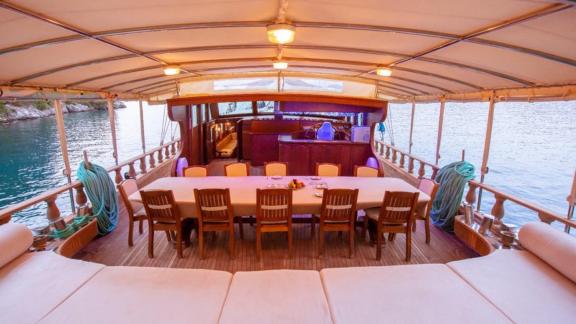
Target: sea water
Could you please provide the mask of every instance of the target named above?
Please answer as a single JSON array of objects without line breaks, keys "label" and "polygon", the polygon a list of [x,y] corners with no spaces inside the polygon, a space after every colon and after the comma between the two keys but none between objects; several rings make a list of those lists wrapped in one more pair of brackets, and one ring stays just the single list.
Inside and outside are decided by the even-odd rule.
[{"label": "sea water", "polygon": [[[532,103],[500,103],[496,105],[488,173],[484,182],[508,193],[543,206],[562,215],[567,213],[567,199],[576,165],[576,101],[566,102]],[[23,201],[50,189],[67,183],[62,173],[64,166],[54,117],[43,118],[0,125],[0,208]],[[465,150],[466,160],[475,165],[478,179],[481,164],[488,111],[488,103],[446,103],[439,164],[442,166],[461,159],[461,151]],[[110,125],[106,111],[65,114],[65,123],[74,180],[77,167],[82,158],[82,150],[87,150],[91,161],[106,167],[113,165]],[[438,125],[439,104],[418,104],[416,108],[412,154],[434,163]],[[140,130],[138,104],[134,102],[126,102],[128,108],[115,111],[119,153],[119,160],[123,161],[141,154]],[[409,131],[411,104],[391,104],[385,138],[388,143],[393,139],[396,146],[408,152]],[[165,106],[145,106],[145,129],[147,150],[159,146],[165,112]],[[519,224],[538,219],[536,214],[507,201],[505,205],[505,221]],[[15,220],[33,225],[46,224],[45,203],[41,203],[14,216]],[[62,194],[56,202],[63,213],[70,211],[69,195]],[[482,210],[489,212],[494,200],[492,194],[484,193],[482,201]],[[170,140],[172,134],[179,137],[177,126],[173,124],[172,130],[168,130],[164,141]]]}]

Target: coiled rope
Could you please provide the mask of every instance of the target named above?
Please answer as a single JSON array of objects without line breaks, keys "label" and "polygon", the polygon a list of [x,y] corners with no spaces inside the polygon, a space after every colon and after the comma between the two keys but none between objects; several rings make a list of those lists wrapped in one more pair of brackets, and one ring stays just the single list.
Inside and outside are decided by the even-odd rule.
[{"label": "coiled rope", "polygon": [[84,186],[87,195],[92,205],[92,210],[93,214],[97,219],[98,231],[100,235],[108,234],[116,228],[118,221],[118,199],[114,184],[108,173],[103,167],[90,163],[87,169],[85,163],[81,162],[77,172],[77,178]]},{"label": "coiled rope", "polygon": [[439,189],[433,203],[430,215],[434,224],[449,232],[453,232],[454,219],[457,213],[462,200],[465,185],[474,178],[475,169],[473,165],[465,161],[458,161],[445,166],[439,170],[435,179],[439,184]]}]

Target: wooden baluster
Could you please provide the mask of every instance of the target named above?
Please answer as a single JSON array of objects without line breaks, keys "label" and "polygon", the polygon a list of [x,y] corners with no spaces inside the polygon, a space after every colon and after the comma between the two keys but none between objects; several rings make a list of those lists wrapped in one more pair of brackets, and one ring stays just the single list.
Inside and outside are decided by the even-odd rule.
[{"label": "wooden baluster", "polygon": [[394,149],[392,149],[392,161],[395,165],[397,161],[397,151]]},{"label": "wooden baluster", "polygon": [[378,151],[380,155],[384,155],[384,144],[380,142],[378,144]]},{"label": "wooden baluster", "polygon": [[116,184],[120,184],[122,182],[123,178],[121,172],[121,167],[117,167],[119,168],[115,169],[115,180]]},{"label": "wooden baluster", "polygon": [[470,205],[475,205],[476,201],[476,194],[477,184],[473,183],[474,182],[469,182],[468,184],[469,188],[465,198],[466,202]]},{"label": "wooden baluster", "polygon": [[84,191],[84,187],[81,183],[79,186],[75,187],[76,195],[76,199],[77,209],[76,214],[82,216],[91,214],[91,212],[88,206],[88,201],[86,195]]},{"label": "wooden baluster", "polygon": [[47,218],[51,224],[53,224],[54,227],[59,230],[63,230],[66,228],[66,224],[64,220],[60,217],[60,211],[57,205],[56,204],[57,195],[55,195],[47,198],[45,201],[47,204]]},{"label": "wooden baluster", "polygon": [[400,153],[400,165],[399,163],[400,168],[402,168],[403,169],[405,165],[405,155],[404,153]]},{"label": "wooden baluster", "polygon": [[391,147],[387,146],[386,147],[385,159],[389,159],[390,157],[390,148]]},{"label": "wooden baluster", "polygon": [[438,171],[438,168],[433,166],[432,167],[432,172],[431,179],[435,179]]},{"label": "wooden baluster", "polygon": [[425,165],[423,161],[419,161],[420,165],[419,163],[418,177],[420,178],[423,178],[425,175]]},{"label": "wooden baluster", "polygon": [[147,172],[146,167],[146,160],[145,156],[144,156],[140,158],[140,170],[141,174],[145,174]]},{"label": "wooden baluster", "polygon": [[538,214],[539,219],[543,222],[549,224],[551,224],[554,220],[554,218],[547,213],[542,211],[541,210]]},{"label": "wooden baluster", "polygon": [[128,174],[131,178],[135,178],[137,174],[134,166],[134,162],[130,162],[129,165],[129,169]]},{"label": "wooden baluster", "polygon": [[172,156],[175,156],[176,154],[176,143],[173,142],[171,145],[171,152]]},{"label": "wooden baluster", "polygon": [[163,154],[161,146],[160,148],[157,152],[158,156],[158,162],[160,165],[163,161]]},{"label": "wooden baluster", "polygon": [[169,145],[166,145],[164,149],[165,149],[164,154],[167,160],[168,158],[169,160],[170,154]]},{"label": "wooden baluster", "polygon": [[7,214],[1,217],[0,218],[0,225],[2,225],[8,223],[11,219],[12,218],[11,214]]},{"label": "wooden baluster", "polygon": [[497,193],[495,193],[495,202],[491,210],[491,214],[495,217],[495,220],[496,224],[502,224],[502,217],[503,219],[505,213],[504,208],[504,203],[507,199],[505,197]]},{"label": "wooden baluster", "polygon": [[413,174],[414,172],[414,159],[413,157],[409,157],[409,159],[408,170],[409,174]]},{"label": "wooden baluster", "polygon": [[153,169],[155,167],[154,152],[150,153],[149,157],[149,161],[150,169]]}]

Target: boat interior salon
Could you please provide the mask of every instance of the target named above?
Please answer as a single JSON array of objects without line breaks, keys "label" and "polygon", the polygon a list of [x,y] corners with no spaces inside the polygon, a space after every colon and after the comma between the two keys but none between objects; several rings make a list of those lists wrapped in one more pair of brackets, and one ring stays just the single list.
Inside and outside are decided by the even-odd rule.
[{"label": "boat interior salon", "polygon": [[[494,131],[506,104],[568,103],[560,118],[574,119],[576,96],[576,1],[546,0],[322,0],[99,0],[0,0],[0,122],[28,114],[21,108],[30,104],[41,117],[55,122],[46,127],[54,142],[39,144],[38,124],[14,121],[31,139],[27,155],[46,164],[58,178],[47,190],[35,186],[51,182],[40,177],[11,182],[9,187],[31,186],[33,194],[5,205],[0,194],[0,324],[185,323],[576,323],[576,176],[541,176],[513,156],[493,149],[504,136],[515,141],[512,122],[504,133]],[[551,183],[560,187],[562,211],[520,195],[527,186],[522,177],[539,178],[538,192],[548,191]],[[495,168],[498,153],[522,168],[519,179],[499,186],[491,182],[495,174],[510,172],[511,168]],[[448,123],[450,112],[477,103],[483,118],[465,116],[468,124]],[[478,159],[445,138],[455,128],[460,141],[477,144]],[[74,105],[96,102],[99,128]],[[537,152],[546,142],[543,136],[529,146],[513,142],[517,150]],[[423,158],[413,145],[425,138],[433,141]],[[76,134],[69,127],[72,113],[87,126]],[[405,109],[405,123],[393,124],[392,109]],[[12,167],[16,162],[0,149],[0,161]],[[514,218],[518,208],[530,213],[527,221]],[[1,170],[0,174],[31,172],[27,168]],[[49,158],[37,158],[50,147],[58,148]],[[561,161],[563,169],[574,167],[572,157]],[[0,131],[0,144],[16,140]],[[576,141],[557,143],[568,152]],[[433,106],[439,113],[418,115]],[[469,128],[470,123],[482,130],[480,135]]]}]

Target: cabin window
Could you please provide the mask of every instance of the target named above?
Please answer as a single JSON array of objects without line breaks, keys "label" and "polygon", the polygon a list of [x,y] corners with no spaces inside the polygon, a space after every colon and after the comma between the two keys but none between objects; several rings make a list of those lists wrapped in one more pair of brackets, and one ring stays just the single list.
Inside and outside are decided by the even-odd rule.
[{"label": "cabin window", "polygon": [[275,105],[274,101],[258,101],[257,104],[257,110],[259,114],[264,113],[264,114],[269,113],[273,113],[274,111],[274,105]]},{"label": "cabin window", "polygon": [[252,106],[252,102],[219,102],[218,105],[219,116],[223,116],[232,115],[249,114],[253,114]]}]

